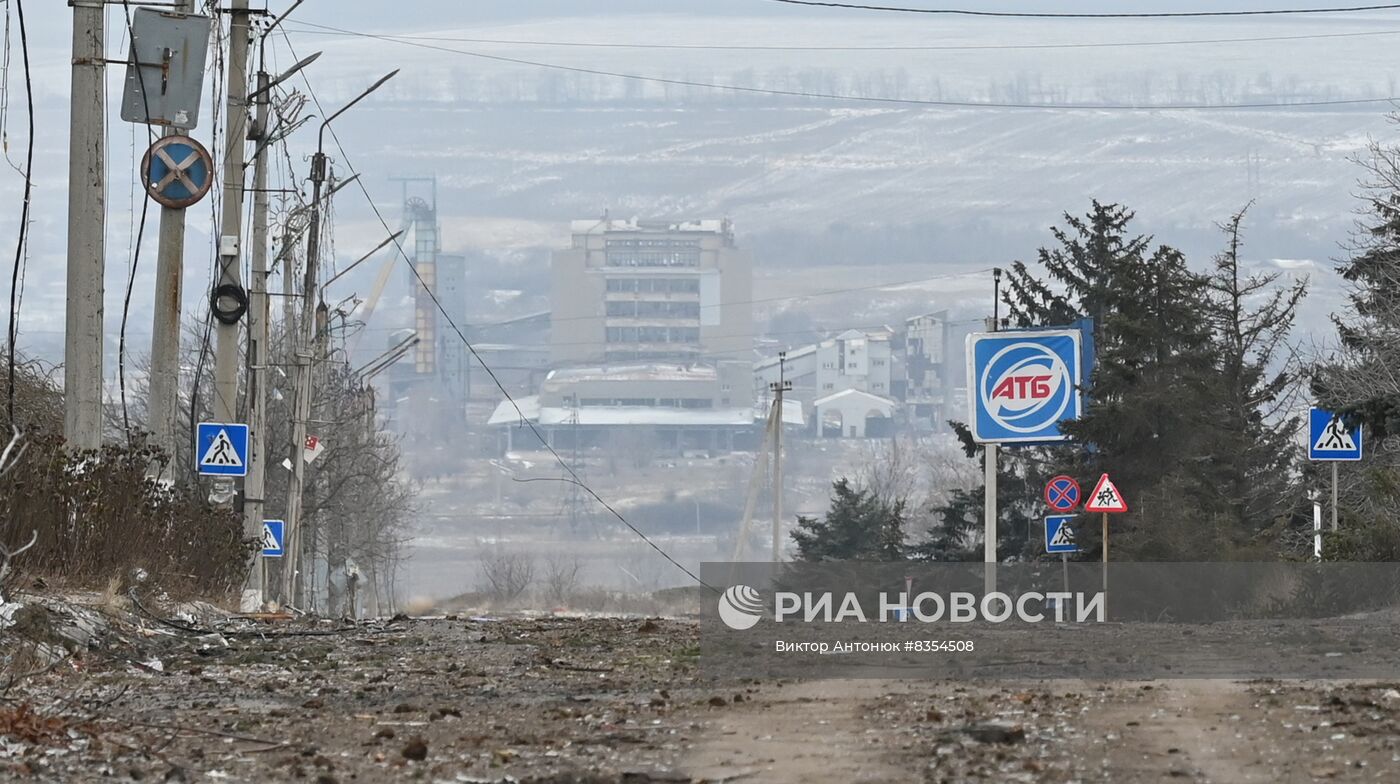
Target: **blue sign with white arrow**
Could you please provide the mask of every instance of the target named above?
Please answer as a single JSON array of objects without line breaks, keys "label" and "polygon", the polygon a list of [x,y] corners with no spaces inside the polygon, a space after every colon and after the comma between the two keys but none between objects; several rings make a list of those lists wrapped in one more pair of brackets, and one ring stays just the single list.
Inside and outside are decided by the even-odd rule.
[{"label": "blue sign with white arrow", "polygon": [[1321,408],[1314,407],[1310,409],[1309,425],[1309,459],[1313,461],[1358,461],[1362,459],[1363,443],[1360,423],[1349,427],[1343,419],[1332,412]]},{"label": "blue sign with white arrow", "polygon": [[261,547],[261,556],[266,557],[282,557],[284,553],[284,520],[264,520],[263,525]]},{"label": "blue sign with white arrow", "polygon": [[1045,544],[1046,552],[1050,554],[1073,553],[1080,552],[1072,525],[1075,515],[1057,515],[1045,517]]},{"label": "blue sign with white arrow", "polygon": [[197,469],[199,474],[221,476],[247,476],[249,432],[247,424],[227,423],[199,423],[197,427],[196,442]]}]

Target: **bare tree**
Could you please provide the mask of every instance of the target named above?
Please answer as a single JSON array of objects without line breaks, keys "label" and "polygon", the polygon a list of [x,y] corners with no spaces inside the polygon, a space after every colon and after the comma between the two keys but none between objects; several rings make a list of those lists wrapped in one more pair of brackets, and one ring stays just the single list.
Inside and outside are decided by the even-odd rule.
[{"label": "bare tree", "polygon": [[498,546],[483,556],[481,563],[482,588],[496,604],[508,604],[521,596],[534,581],[535,562],[527,553],[507,550]]},{"label": "bare tree", "polygon": [[577,556],[570,556],[559,552],[547,558],[544,565],[543,584],[546,602],[552,607],[567,605],[572,599],[577,587],[581,564]]}]

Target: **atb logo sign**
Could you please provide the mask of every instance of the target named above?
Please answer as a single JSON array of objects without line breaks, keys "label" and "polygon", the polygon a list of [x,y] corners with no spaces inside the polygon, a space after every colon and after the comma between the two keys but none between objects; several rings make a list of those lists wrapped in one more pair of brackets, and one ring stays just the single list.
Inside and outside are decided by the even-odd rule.
[{"label": "atb logo sign", "polygon": [[721,596],[718,602],[718,610],[721,620],[732,629],[741,631],[752,628],[762,617],[763,607],[760,595],[756,589],[745,585],[735,585],[728,588]]},{"label": "atb logo sign", "polygon": [[1082,373],[1080,348],[1081,336],[1077,330],[1046,330],[972,334],[968,339],[969,377],[972,429],[975,440],[986,443],[1063,441],[1069,438],[1059,430],[1060,422],[1079,417],[1081,404],[1079,389]]}]

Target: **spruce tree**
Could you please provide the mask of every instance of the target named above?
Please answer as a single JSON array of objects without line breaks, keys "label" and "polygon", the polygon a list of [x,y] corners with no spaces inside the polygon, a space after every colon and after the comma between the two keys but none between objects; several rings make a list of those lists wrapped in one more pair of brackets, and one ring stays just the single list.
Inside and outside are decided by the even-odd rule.
[{"label": "spruce tree", "polygon": [[1215,400],[1204,433],[1208,450],[1197,466],[1201,504],[1219,515],[1237,541],[1253,536],[1294,510],[1299,495],[1292,490],[1300,452],[1295,437],[1301,424],[1296,412],[1301,370],[1290,355],[1289,339],[1299,304],[1307,293],[1307,279],[1281,285],[1279,272],[1247,274],[1241,270],[1242,224],[1248,206],[1221,227],[1226,236],[1226,248],[1217,256],[1206,283],[1209,291],[1208,312],[1216,370]]},{"label": "spruce tree", "polygon": [[874,492],[853,488],[848,479],[842,478],[833,484],[833,495],[828,513],[821,519],[799,516],[792,536],[797,546],[797,560],[813,562],[844,560],[875,561],[896,561],[904,559],[905,501],[881,499]]},{"label": "spruce tree", "polygon": [[1372,143],[1363,162],[1371,177],[1363,183],[1366,221],[1355,238],[1351,257],[1340,266],[1340,273],[1353,287],[1349,297],[1353,313],[1346,317],[1333,315],[1341,343],[1340,355],[1323,362],[1314,370],[1312,387],[1319,403],[1362,424],[1375,441],[1400,432],[1400,378],[1393,369],[1400,366],[1400,147]]}]

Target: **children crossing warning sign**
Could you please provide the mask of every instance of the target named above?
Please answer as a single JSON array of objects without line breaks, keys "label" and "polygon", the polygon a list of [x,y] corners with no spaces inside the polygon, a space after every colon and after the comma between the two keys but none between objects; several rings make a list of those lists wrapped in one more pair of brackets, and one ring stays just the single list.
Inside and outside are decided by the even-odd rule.
[{"label": "children crossing warning sign", "polygon": [[1104,473],[1085,503],[1084,509],[1088,512],[1117,513],[1124,513],[1128,511],[1128,507],[1122,495],[1110,479],[1107,473]]},{"label": "children crossing warning sign", "polygon": [[199,456],[198,473],[205,475],[228,476],[246,476],[248,457],[248,427],[244,424],[218,423],[198,423],[196,452]]}]

